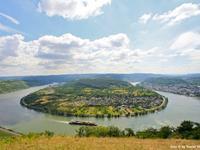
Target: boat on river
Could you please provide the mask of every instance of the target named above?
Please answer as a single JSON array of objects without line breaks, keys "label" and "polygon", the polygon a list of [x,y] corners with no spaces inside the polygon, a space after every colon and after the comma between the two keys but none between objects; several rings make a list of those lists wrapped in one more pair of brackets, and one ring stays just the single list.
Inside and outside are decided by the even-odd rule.
[{"label": "boat on river", "polygon": [[72,125],[78,125],[91,126],[97,126],[97,124],[92,122],[86,121],[70,121],[69,124]]}]

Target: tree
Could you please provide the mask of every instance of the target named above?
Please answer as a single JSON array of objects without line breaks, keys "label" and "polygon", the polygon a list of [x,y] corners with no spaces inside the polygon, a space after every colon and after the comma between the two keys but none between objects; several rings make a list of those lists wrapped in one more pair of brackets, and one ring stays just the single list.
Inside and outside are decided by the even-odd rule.
[{"label": "tree", "polygon": [[192,138],[191,135],[192,137],[193,126],[194,128],[194,123],[190,121],[183,121],[179,127],[177,127],[177,130],[176,130],[179,135],[183,138],[188,138],[186,139],[191,138]]},{"label": "tree", "polygon": [[172,134],[172,130],[169,126],[165,126],[161,128],[160,127],[159,133],[160,134],[158,134],[160,138],[167,138]]},{"label": "tree", "polygon": [[124,131],[125,136],[129,136],[127,137],[134,136],[135,135],[133,130],[130,128],[126,128]]},{"label": "tree", "polygon": [[191,131],[193,129],[194,123],[190,121],[183,121],[179,127],[178,126],[177,131],[180,133],[184,133],[186,131]]}]

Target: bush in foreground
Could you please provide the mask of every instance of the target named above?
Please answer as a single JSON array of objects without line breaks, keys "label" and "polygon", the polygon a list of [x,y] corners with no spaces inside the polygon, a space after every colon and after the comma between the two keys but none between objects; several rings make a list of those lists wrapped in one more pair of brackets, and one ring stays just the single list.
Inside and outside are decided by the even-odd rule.
[{"label": "bush in foreground", "polygon": [[108,127],[104,127],[100,126],[96,127],[86,127],[88,126],[80,127],[77,131],[77,136],[84,137],[128,137],[147,138],[160,138],[164,139],[169,138],[174,138],[193,139],[200,139],[200,124],[195,122],[188,121],[184,121],[176,128],[172,128],[168,126],[165,126],[159,129],[150,128],[142,131],[139,131],[135,133],[134,132],[133,130],[129,128],[122,130],[117,127],[110,126]]}]

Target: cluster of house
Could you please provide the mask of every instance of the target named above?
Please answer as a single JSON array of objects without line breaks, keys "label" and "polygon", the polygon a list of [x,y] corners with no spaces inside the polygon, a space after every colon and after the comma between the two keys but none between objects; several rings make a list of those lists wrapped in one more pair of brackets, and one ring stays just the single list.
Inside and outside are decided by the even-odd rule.
[{"label": "cluster of house", "polygon": [[114,96],[110,97],[92,97],[88,99],[85,99],[84,102],[85,103],[89,106],[113,106],[119,108],[123,108],[121,107],[128,108],[140,108],[149,109],[153,107],[159,106],[161,105],[163,101],[162,97],[158,96],[140,97],[128,96],[130,97],[121,97]]},{"label": "cluster of house", "polygon": [[145,85],[146,88],[148,88],[160,91],[168,92],[176,94],[184,95],[189,96],[200,96],[200,87],[191,85],[179,84],[175,85],[177,84],[173,85]]}]

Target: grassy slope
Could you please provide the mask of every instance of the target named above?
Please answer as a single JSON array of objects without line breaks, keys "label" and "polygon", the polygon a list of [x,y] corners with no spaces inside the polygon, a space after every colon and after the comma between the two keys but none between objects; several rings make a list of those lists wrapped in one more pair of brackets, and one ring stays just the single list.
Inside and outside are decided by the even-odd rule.
[{"label": "grassy slope", "polygon": [[200,141],[196,140],[192,140],[170,139],[165,140],[161,139],[147,139],[123,138],[96,138],[90,137],[92,138],[87,138],[69,137],[55,136],[51,138],[40,136],[42,137],[36,138],[27,138],[19,137],[15,139],[11,142],[4,142],[0,139],[0,149],[12,150],[31,149],[31,150],[40,149],[46,150],[46,149],[50,150],[59,149],[64,150],[62,149],[71,150],[103,150],[101,149],[108,150],[140,150],[159,149],[166,150],[170,149],[170,146],[187,145],[196,145],[196,146],[200,144]]},{"label": "grassy slope", "polygon": [[1,131],[0,129],[0,138],[3,137],[9,137],[13,135],[7,132]]},{"label": "grassy slope", "polygon": [[8,80],[4,81],[0,81],[0,94],[5,93],[7,93],[19,90],[24,89],[29,87],[26,82],[18,80]]},{"label": "grassy slope", "polygon": [[21,135],[21,133],[19,133],[10,129],[4,128],[5,127],[0,127],[0,138],[4,137],[2,138],[6,137],[17,136]]}]

